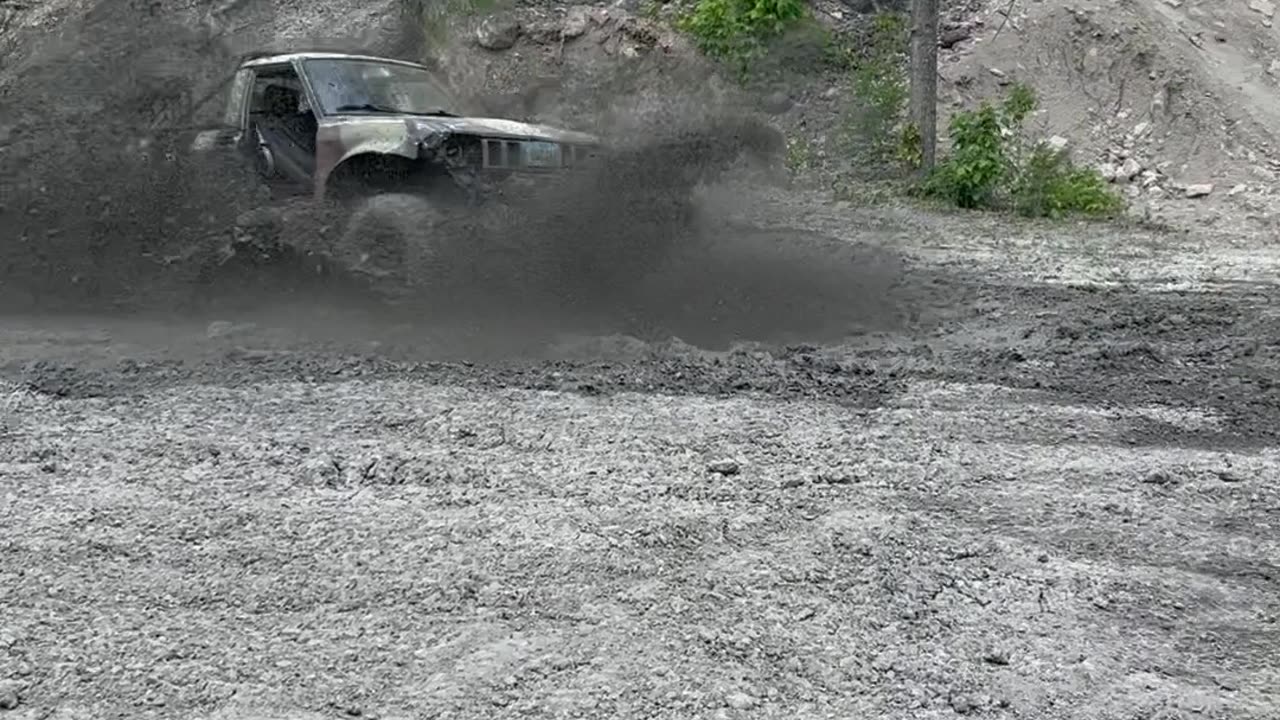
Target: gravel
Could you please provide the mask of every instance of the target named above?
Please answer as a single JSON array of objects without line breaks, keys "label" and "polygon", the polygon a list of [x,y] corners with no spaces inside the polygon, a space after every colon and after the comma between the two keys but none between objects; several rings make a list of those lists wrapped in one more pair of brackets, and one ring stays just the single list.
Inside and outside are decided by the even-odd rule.
[{"label": "gravel", "polygon": [[[1276,717],[1280,638],[1280,510],[1275,289],[1226,277],[1202,238],[1166,238],[1141,260],[1127,257],[1139,235],[1110,229],[1000,225],[946,217],[895,226],[893,219],[830,206],[805,214],[808,225],[846,223],[844,236],[892,246],[904,258],[893,320],[812,345],[748,338],[717,350],[691,342],[548,337],[540,349],[465,357],[468,340],[449,343],[349,308],[282,306],[210,318],[8,316],[0,324],[0,499],[6,526],[0,544],[0,709],[0,717],[720,717],[943,718]],[[1160,265],[1169,282],[1091,283],[1085,271],[1119,267],[1137,277],[1144,262]],[[1217,285],[1165,292],[1202,275],[1217,266]]]}]

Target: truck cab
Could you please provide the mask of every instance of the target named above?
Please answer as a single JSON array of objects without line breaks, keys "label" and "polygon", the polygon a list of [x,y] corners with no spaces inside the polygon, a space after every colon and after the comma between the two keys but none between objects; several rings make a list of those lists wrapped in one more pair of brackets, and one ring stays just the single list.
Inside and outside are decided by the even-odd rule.
[{"label": "truck cab", "polygon": [[295,52],[284,54],[256,54],[243,60],[230,84],[221,128],[201,134],[197,142],[203,150],[215,146],[234,148],[255,165],[260,176],[278,195],[305,194],[321,200],[330,194],[335,178],[403,190],[406,183],[425,188],[436,180],[476,190],[516,174],[557,173],[587,165],[596,157],[600,141],[590,134],[510,120],[467,116],[461,105],[426,66],[406,61],[373,56],[323,52]]}]

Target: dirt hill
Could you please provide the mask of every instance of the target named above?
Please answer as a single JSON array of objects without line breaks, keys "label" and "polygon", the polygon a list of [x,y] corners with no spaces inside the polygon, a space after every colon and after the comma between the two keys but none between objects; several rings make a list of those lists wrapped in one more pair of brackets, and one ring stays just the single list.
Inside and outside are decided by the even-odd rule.
[{"label": "dirt hill", "polygon": [[1280,124],[1280,92],[1275,83],[1280,66],[1280,36],[1272,25],[1273,4],[1260,0],[1132,0],[1092,0],[1080,2],[1017,3],[1007,19],[998,12],[1010,4],[994,1],[978,17],[977,32],[945,54],[946,106],[970,105],[999,91],[1001,85],[1017,80],[1030,82],[1044,99],[1037,121],[1044,136],[1058,135],[1069,140],[1078,159],[1098,165],[1108,176],[1118,176],[1132,199],[1158,207],[1182,205],[1189,185],[1213,184],[1208,201],[1199,198],[1197,214],[1261,210],[1270,205],[1276,174],[1275,133]]}]

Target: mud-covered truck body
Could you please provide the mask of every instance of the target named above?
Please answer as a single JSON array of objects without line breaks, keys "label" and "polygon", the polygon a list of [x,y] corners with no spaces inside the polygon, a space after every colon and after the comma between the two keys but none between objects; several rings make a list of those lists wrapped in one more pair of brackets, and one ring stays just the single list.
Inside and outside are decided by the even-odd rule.
[{"label": "mud-covered truck body", "polygon": [[256,161],[265,179],[290,190],[310,192],[316,199],[324,199],[330,189],[341,189],[342,180],[364,177],[379,183],[373,172],[393,173],[398,183],[408,174],[421,173],[425,181],[448,178],[464,187],[481,189],[487,181],[503,179],[515,172],[560,172],[591,161],[600,141],[590,134],[505,119],[462,117],[459,104],[427,67],[406,61],[362,55],[296,52],[287,54],[250,56],[240,65],[228,93],[224,128],[205,135],[204,141],[234,145]]},{"label": "mud-covered truck body", "polygon": [[451,279],[456,286],[505,266],[563,285],[567,274],[590,278],[603,288],[622,284],[665,259],[687,220],[692,187],[708,173],[715,174],[745,150],[775,152],[781,143],[767,127],[736,119],[661,136],[634,134],[606,147],[594,134],[509,119],[470,116],[428,67],[403,60],[332,52],[258,53],[243,59],[226,89],[226,104],[218,127],[198,133],[192,148],[205,154],[227,152],[249,167],[271,197],[238,220],[233,248],[285,248],[370,280],[379,294],[400,299]]}]

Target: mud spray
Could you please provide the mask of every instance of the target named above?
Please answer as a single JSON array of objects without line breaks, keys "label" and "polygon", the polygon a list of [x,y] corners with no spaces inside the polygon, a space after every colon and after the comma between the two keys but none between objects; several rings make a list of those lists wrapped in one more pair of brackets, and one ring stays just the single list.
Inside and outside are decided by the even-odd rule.
[{"label": "mud spray", "polygon": [[[830,238],[788,229],[785,217],[773,229],[733,224],[731,205],[687,202],[702,181],[713,182],[744,155],[769,163],[781,145],[764,127],[700,113],[681,118],[678,103],[670,103],[666,113],[625,129],[623,158],[563,190],[555,199],[517,208],[517,221],[494,225],[475,241],[503,247],[500,272],[490,272],[485,286],[393,310],[381,306],[343,273],[288,258],[267,263],[239,257],[211,273],[199,266],[203,248],[225,244],[235,214],[264,202],[243,170],[173,161],[188,127],[216,105],[217,82],[234,68],[234,57],[202,29],[165,19],[163,37],[179,40],[183,50],[170,59],[148,46],[157,34],[140,35],[119,7],[94,22],[94,52],[121,82],[103,82],[91,96],[106,114],[59,102],[86,80],[49,62],[8,83],[10,94],[45,112],[23,118],[27,154],[46,162],[8,173],[4,277],[5,307],[48,312],[59,310],[173,314],[178,307],[190,320],[286,325],[301,333],[326,337],[400,337],[455,331],[475,340],[475,352],[529,352],[565,334],[624,334],[654,340],[676,337],[696,345],[720,349],[736,341],[821,342],[837,339],[853,327],[883,326],[896,316],[890,291],[900,271],[895,258],[856,249],[856,237]],[[366,44],[327,40],[295,45],[368,52]]]}]

